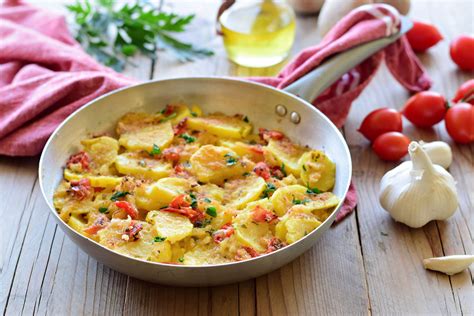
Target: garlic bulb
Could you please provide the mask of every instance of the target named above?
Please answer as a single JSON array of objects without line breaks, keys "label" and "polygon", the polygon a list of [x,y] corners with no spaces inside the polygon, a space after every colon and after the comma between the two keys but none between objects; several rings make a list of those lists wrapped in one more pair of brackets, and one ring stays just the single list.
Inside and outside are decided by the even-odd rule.
[{"label": "garlic bulb", "polygon": [[450,146],[446,143],[441,141],[437,141],[426,143],[419,141],[423,149],[427,154],[432,162],[433,163],[441,166],[446,169],[451,165],[452,161],[452,152]]},{"label": "garlic bulb", "polygon": [[401,222],[411,227],[416,228],[423,226],[431,220],[443,220],[448,218],[453,215],[458,206],[458,199],[454,179],[445,169],[438,165],[433,164],[428,156],[419,143],[415,142],[411,142],[408,149],[412,161],[405,162],[385,174],[381,180],[379,200],[382,206],[396,221]]},{"label": "garlic bulb", "polygon": [[424,259],[423,262],[424,268],[437,271],[442,272],[448,275],[452,275],[461,272],[470,266],[474,261],[474,255],[454,255],[450,256],[439,257]]},{"label": "garlic bulb", "polygon": [[290,5],[293,7],[296,12],[304,14],[313,14],[319,12],[324,2],[324,0],[289,0]]},{"label": "garlic bulb", "polygon": [[322,36],[329,32],[329,30],[347,14],[352,10],[362,5],[367,4],[373,3],[373,0],[346,0],[342,1],[338,0],[325,0],[320,12],[318,19],[318,30],[320,35]]}]

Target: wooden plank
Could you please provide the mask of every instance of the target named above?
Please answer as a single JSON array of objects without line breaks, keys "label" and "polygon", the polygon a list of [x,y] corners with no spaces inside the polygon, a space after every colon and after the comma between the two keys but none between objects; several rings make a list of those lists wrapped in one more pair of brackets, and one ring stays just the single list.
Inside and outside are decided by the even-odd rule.
[{"label": "wooden plank", "polygon": [[[450,170],[458,182],[458,188],[460,192],[460,208],[456,215],[447,221],[430,223],[422,229],[412,229],[391,220],[378,203],[378,187],[380,179],[386,171],[394,167],[395,163],[383,163],[375,156],[364,139],[355,131],[366,114],[377,107],[386,106],[400,108],[407,98],[407,94],[383,67],[365,93],[354,103],[346,129],[353,158],[354,174],[359,191],[363,194],[359,204],[358,211],[365,265],[367,270],[368,284],[372,311],[377,314],[410,313],[473,313],[474,292],[472,290],[472,270],[450,277],[441,274],[424,271],[421,262],[423,258],[451,254],[472,253],[473,205],[472,197],[468,197],[468,193],[473,191],[473,146],[459,146],[452,142],[447,135],[443,123],[430,130],[418,130],[405,121],[405,133],[413,139],[421,139],[428,141],[439,139],[449,142],[453,150],[454,162]],[[464,81],[468,79],[469,75],[458,71],[449,58],[448,51],[449,40],[462,32],[467,33],[473,28],[472,20],[464,13],[472,9],[472,3],[465,1],[459,1],[455,4],[440,2],[414,2],[412,14],[418,18],[427,20],[438,26],[446,39],[421,57],[434,81],[433,89],[451,97],[457,87]],[[456,16],[456,19],[446,19],[445,16]]]}]

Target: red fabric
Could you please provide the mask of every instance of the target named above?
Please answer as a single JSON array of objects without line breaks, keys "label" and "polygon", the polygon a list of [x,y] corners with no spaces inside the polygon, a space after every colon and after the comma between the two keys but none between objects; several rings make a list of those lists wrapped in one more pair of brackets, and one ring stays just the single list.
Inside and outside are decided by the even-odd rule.
[{"label": "red fabric", "polygon": [[[61,121],[77,109],[100,95],[135,82],[101,65],[85,53],[68,32],[64,17],[24,4],[20,4],[9,1],[10,5],[4,5],[0,11],[0,154],[11,156],[32,156],[40,153],[47,139]],[[338,126],[342,126],[347,116],[352,102],[362,91],[370,81],[381,62],[385,60],[390,70],[398,81],[410,91],[418,91],[430,88],[430,81],[421,65],[404,38],[389,47],[369,58],[346,74],[312,102]],[[358,44],[388,35],[396,30],[398,18],[392,11],[381,5],[375,5],[354,10],[340,21],[318,45],[305,49],[275,78],[249,78],[252,80],[268,84],[278,88],[283,88],[316,67],[328,57]],[[352,184],[345,203],[337,217],[337,222],[353,210],[357,201],[356,192]]]}]

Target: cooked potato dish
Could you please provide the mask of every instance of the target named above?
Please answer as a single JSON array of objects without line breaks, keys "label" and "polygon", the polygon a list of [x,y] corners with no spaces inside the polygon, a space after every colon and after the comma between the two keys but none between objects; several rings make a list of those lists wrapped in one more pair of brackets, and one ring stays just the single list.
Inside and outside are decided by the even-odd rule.
[{"label": "cooked potato dish", "polygon": [[275,251],[299,240],[321,225],[339,203],[339,199],[331,192],[335,182],[335,165],[324,152],[296,144],[279,131],[259,129],[258,134],[252,134],[253,127],[248,118],[240,115],[228,116],[218,113],[206,115],[197,106],[169,105],[159,113],[127,113],[117,122],[115,134],[81,140],[82,149],[69,158],[64,169],[64,177],[54,193],[54,205],[61,219],[79,233],[118,253],[144,260],[173,264],[188,265],[218,264],[249,259]]}]

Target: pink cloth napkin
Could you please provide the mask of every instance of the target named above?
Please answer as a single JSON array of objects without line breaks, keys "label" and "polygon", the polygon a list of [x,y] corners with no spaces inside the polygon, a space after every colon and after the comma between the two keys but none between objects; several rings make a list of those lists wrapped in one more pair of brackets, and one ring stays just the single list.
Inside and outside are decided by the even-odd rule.
[{"label": "pink cloth napkin", "polygon": [[[39,154],[48,138],[61,121],[81,106],[103,94],[135,82],[101,65],[85,53],[69,33],[63,16],[57,15],[26,4],[13,4],[11,0],[9,5],[0,6],[0,155],[17,156],[33,156]],[[348,114],[351,102],[360,94],[370,81],[383,59],[397,80],[410,91],[418,91],[430,88],[430,81],[421,65],[404,38],[368,59],[347,73],[313,102],[320,109],[338,126],[342,126]],[[275,78],[250,78],[279,88],[283,88],[318,65],[328,57],[360,43],[389,35],[396,30],[398,23],[398,15],[382,6],[375,5],[364,9],[356,9],[339,22],[321,43],[302,52]],[[337,222],[353,210],[357,201],[355,189],[352,185],[342,210],[338,213]]]}]

